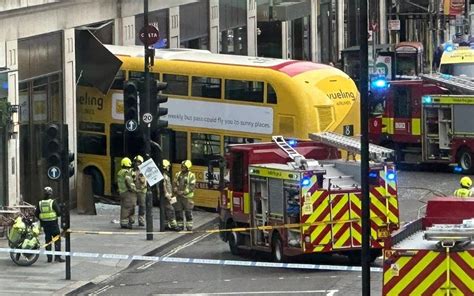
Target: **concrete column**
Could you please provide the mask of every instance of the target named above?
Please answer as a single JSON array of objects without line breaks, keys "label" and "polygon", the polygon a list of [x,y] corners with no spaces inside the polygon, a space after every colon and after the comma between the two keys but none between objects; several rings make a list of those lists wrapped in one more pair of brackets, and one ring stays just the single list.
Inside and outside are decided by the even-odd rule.
[{"label": "concrete column", "polygon": [[388,43],[388,34],[387,15],[387,11],[386,2],[385,0],[379,2],[379,17],[380,23],[379,21],[380,40],[379,44],[384,44]]},{"label": "concrete column", "polygon": [[[75,59],[75,30],[72,28],[63,31],[63,42],[64,46],[63,49],[64,63],[63,67],[64,71],[64,80],[63,85],[64,93],[63,106],[63,112],[68,116],[64,116],[65,122],[68,126],[68,149],[77,155],[77,145],[76,138],[77,131],[76,104],[76,100]],[[69,180],[70,188],[70,200],[72,204],[75,204],[77,200],[77,173]],[[77,168],[77,157],[75,157],[74,163],[74,167]]]},{"label": "concrete column", "polygon": [[209,10],[210,22],[209,29],[210,27],[209,34],[209,50],[214,53],[219,53],[219,40],[220,36],[219,29],[219,0],[209,0]]},{"label": "concrete column", "polygon": [[257,56],[257,9],[256,0],[247,0],[247,40],[248,56]]},{"label": "concrete column", "polygon": [[282,52],[281,56],[284,60],[285,59],[291,58],[291,55],[289,47],[290,46],[288,41],[289,33],[289,21],[282,21],[281,25],[282,31]]},{"label": "concrete column", "polygon": [[345,48],[344,23],[344,0],[337,0],[337,42],[338,54],[337,59],[341,59],[341,51]]},{"label": "concrete column", "polygon": [[311,28],[310,32],[311,36],[311,58],[313,62],[318,62],[321,60],[320,55],[320,40],[318,26],[318,17],[320,9],[320,1],[318,0],[311,0]]},{"label": "concrete column", "polygon": [[180,36],[179,38],[180,30],[179,9],[179,7],[171,7],[173,8],[169,8],[169,30],[170,30],[169,34],[170,38],[169,47],[172,48],[179,48],[180,46]]},{"label": "concrete column", "polygon": [[[20,200],[20,154],[19,145],[20,141],[19,132],[19,113],[13,113],[13,136],[8,141],[7,155],[8,167],[8,204],[11,205],[18,204]],[[8,101],[13,105],[19,105],[18,92],[18,40],[6,41],[6,67],[13,71],[8,74]]]},{"label": "concrete column", "polygon": [[121,31],[119,35],[118,42],[119,45],[135,45],[135,16],[128,16],[130,17],[125,17],[121,19],[121,27],[117,26]]}]

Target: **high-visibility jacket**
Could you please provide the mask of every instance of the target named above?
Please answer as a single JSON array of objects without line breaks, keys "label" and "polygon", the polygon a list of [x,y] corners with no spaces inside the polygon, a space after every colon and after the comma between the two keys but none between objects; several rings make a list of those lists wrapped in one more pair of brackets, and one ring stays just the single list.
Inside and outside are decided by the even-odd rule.
[{"label": "high-visibility jacket", "polygon": [[464,198],[472,197],[472,190],[470,189],[464,188],[460,188],[456,190],[455,189],[454,196]]},{"label": "high-visibility jacket", "polygon": [[136,190],[137,192],[146,193],[147,191],[147,184],[146,177],[142,174],[141,174],[139,170],[137,170],[134,172],[135,176],[135,182]]},{"label": "high-visibility jacket", "polygon": [[171,198],[173,193],[172,190],[172,185],[170,177],[167,172],[164,172],[163,175],[163,183],[164,193],[166,198],[169,199]]},{"label": "high-visibility jacket", "polygon": [[182,173],[182,171],[179,171],[176,175],[175,182],[175,186],[177,189],[177,191],[183,191],[183,197],[188,198],[193,198],[194,196],[194,192],[196,180],[195,174],[190,171],[185,172],[187,173]]},{"label": "high-visibility jacket", "polygon": [[123,168],[117,173],[117,180],[118,190],[119,194],[129,191],[132,192],[136,192],[135,185],[133,181],[132,173],[131,169],[127,169]]},{"label": "high-visibility jacket", "polygon": [[53,207],[54,200],[52,199],[48,199],[46,200],[41,200],[39,203],[39,211],[40,209],[39,219],[42,221],[53,221],[57,220],[57,214]]}]

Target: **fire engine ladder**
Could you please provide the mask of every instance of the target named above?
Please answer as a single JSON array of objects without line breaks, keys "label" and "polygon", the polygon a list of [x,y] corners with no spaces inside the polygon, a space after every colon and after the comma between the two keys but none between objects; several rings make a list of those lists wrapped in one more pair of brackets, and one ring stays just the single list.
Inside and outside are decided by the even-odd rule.
[{"label": "fire engine ladder", "polygon": [[283,136],[272,136],[272,140],[293,160],[297,166],[298,167],[305,169],[308,167],[307,161],[305,157],[297,152],[284,138]]},{"label": "fire engine ladder", "polygon": [[452,91],[458,92],[462,94],[474,94],[474,82],[467,78],[454,76],[445,74],[425,74],[421,75],[422,79],[429,82],[434,83],[440,86],[447,88]]},{"label": "fire engine ladder", "polygon": [[[354,154],[361,154],[361,146],[360,139],[357,139],[350,137],[338,134],[331,132],[323,132],[321,133],[316,133],[308,134],[311,140],[335,147],[339,149],[345,150],[349,153]],[[382,162],[386,159],[394,156],[394,151],[390,149],[380,146],[373,144],[369,144],[369,158],[374,161]]]}]

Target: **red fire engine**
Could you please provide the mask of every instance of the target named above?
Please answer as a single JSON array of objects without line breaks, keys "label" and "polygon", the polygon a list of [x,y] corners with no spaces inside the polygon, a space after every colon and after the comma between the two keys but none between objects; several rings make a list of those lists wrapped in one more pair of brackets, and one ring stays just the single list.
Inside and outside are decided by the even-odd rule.
[{"label": "red fire engine", "polygon": [[472,242],[474,238],[474,199],[470,198],[464,199],[448,197],[429,199],[426,210],[426,216],[408,224],[388,238],[385,243],[383,271],[383,295],[474,295],[474,246]]},{"label": "red fire engine", "polygon": [[474,173],[474,132],[473,123],[471,119],[474,106],[474,83],[465,78],[439,74],[437,75],[422,75],[422,79],[405,81],[393,81],[387,93],[372,102],[372,114],[369,125],[369,135],[371,142],[376,144],[395,149],[397,162],[416,163],[437,163],[457,166],[456,170],[470,173]]},{"label": "red fire engine", "polygon": [[[288,256],[320,252],[337,252],[345,254],[354,262],[360,261],[361,229],[361,212],[360,163],[354,160],[350,161],[340,159],[339,147],[353,154],[360,152],[360,143],[355,139],[331,133],[310,134],[311,141],[301,141],[295,144],[280,137],[274,137],[274,142],[250,144],[232,145],[226,157],[227,168],[230,176],[228,186],[222,192],[220,203],[220,229],[234,229],[220,234],[221,238],[229,244],[230,250],[233,254],[238,254],[241,249],[257,250],[272,253],[275,261],[283,261]],[[371,144],[370,153],[373,160],[370,164],[371,230],[372,261],[381,254],[383,239],[399,226],[399,221],[396,176],[393,164],[384,160],[394,151]]]}]

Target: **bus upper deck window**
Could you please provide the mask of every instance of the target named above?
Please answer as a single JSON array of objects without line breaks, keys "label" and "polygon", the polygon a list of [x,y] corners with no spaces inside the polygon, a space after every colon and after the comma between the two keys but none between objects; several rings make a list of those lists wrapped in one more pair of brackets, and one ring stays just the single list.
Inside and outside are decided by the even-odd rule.
[{"label": "bus upper deck window", "polygon": [[277,95],[274,89],[271,84],[267,84],[267,103],[272,104],[277,104]]},{"label": "bus upper deck window", "polygon": [[[144,72],[134,71],[130,71],[129,74],[129,80],[138,79],[144,79],[145,75],[144,76]],[[151,75],[151,79],[159,80],[159,73],[150,73]]]},{"label": "bus upper deck window", "polygon": [[221,79],[217,78],[203,77],[192,77],[192,82],[191,95],[197,97],[211,98],[215,98],[220,99],[221,97]]},{"label": "bus upper deck window", "polygon": [[188,76],[180,75],[168,74],[164,74],[163,77],[163,81],[168,83],[167,89],[163,90],[163,93],[167,94],[176,95],[187,96],[188,94],[188,86],[189,82],[188,80]]},{"label": "bus upper deck window", "polygon": [[225,98],[231,100],[263,103],[263,87],[264,83],[257,81],[232,80],[231,80],[225,80]]}]

